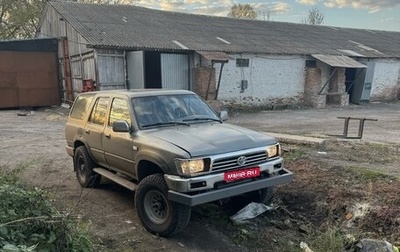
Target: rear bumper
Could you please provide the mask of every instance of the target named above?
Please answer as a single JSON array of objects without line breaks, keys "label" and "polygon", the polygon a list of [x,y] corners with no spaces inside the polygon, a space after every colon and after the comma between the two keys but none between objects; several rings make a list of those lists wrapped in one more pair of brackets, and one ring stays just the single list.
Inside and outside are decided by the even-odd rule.
[{"label": "rear bumper", "polygon": [[183,193],[171,190],[168,191],[168,196],[169,200],[177,202],[189,206],[193,206],[221,199],[226,198],[256,190],[287,183],[291,182],[293,179],[293,173],[285,169],[281,169],[276,176],[263,178],[249,182],[241,184],[233,185],[225,188],[219,189],[214,189],[196,194],[194,195],[190,195]]}]

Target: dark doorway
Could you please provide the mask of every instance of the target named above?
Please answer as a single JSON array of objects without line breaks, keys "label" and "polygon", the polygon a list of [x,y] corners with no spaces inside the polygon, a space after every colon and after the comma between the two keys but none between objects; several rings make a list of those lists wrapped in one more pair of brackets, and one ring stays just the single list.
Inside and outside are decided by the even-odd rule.
[{"label": "dark doorway", "polygon": [[162,87],[161,74],[161,57],[159,52],[145,52],[144,56],[145,68],[145,88],[160,88]]},{"label": "dark doorway", "polygon": [[345,78],[346,91],[349,95],[350,102],[352,99],[353,93],[356,76],[357,70],[356,68],[346,68],[345,75],[346,80]]},{"label": "dark doorway", "polygon": [[364,82],[366,74],[366,68],[347,68],[345,73],[346,79],[346,91],[349,95],[350,103],[356,104],[360,103],[363,90],[364,86]]}]

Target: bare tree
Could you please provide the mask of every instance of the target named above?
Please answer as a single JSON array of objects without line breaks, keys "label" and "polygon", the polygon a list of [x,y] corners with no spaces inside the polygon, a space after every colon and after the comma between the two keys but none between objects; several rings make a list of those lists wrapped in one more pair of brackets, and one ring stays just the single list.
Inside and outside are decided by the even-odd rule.
[{"label": "bare tree", "polygon": [[255,19],[257,18],[257,14],[254,10],[252,6],[249,4],[234,4],[231,8],[230,12],[228,13],[228,17],[242,19]]},{"label": "bare tree", "polygon": [[302,22],[302,23],[312,25],[319,25],[323,24],[324,19],[324,15],[315,7],[309,11],[308,17],[303,19]]},{"label": "bare tree", "polygon": [[269,10],[265,11],[259,11],[258,15],[259,19],[268,21],[272,21],[271,15],[271,11]]},{"label": "bare tree", "polygon": [[72,0],[74,1],[84,3],[89,3],[106,4],[136,4],[141,1],[139,0]]},{"label": "bare tree", "polygon": [[40,14],[43,8],[43,6],[46,0],[0,0],[0,39],[11,39],[26,38],[33,37],[35,33],[39,19]]}]

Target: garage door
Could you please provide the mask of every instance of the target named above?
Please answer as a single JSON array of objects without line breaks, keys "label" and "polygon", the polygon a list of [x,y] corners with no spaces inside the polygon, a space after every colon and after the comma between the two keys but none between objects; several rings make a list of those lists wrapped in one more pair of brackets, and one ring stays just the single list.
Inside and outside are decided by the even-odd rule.
[{"label": "garage door", "polygon": [[189,60],[188,55],[182,54],[171,54],[161,53],[161,68],[162,88],[167,89],[180,89],[189,90]]},{"label": "garage door", "polygon": [[58,84],[57,58],[57,54],[53,52],[27,52],[5,51],[0,51],[0,108],[6,108],[32,106],[42,106],[59,105],[61,102]]}]

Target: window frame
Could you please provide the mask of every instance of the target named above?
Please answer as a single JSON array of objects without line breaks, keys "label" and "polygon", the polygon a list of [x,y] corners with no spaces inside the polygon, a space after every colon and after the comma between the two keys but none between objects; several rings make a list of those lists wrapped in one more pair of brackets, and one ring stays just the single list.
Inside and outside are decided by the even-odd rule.
[{"label": "window frame", "polygon": [[[88,121],[89,123],[93,125],[104,126],[107,120],[108,113],[110,105],[110,97],[102,96],[98,97],[97,97],[93,106],[93,108],[89,116]],[[99,122],[93,119],[94,115],[97,110],[100,100],[104,99],[107,101],[107,104],[104,110],[105,110],[104,116],[104,120],[101,125]]]},{"label": "window frame", "polygon": [[[132,116],[129,107],[128,102],[127,100],[120,97],[114,97],[111,102],[110,105],[109,114],[107,124],[108,127],[112,127],[112,123],[118,120],[123,120],[127,122],[130,127],[132,126]],[[116,100],[120,100],[124,102],[126,107],[126,111],[129,118],[126,121],[124,118],[120,118],[115,120],[111,123],[112,115],[113,111],[113,107],[114,103]]]},{"label": "window frame", "polygon": [[251,61],[247,58],[236,58],[236,67],[249,67],[249,63]]}]

